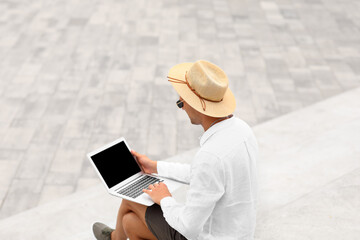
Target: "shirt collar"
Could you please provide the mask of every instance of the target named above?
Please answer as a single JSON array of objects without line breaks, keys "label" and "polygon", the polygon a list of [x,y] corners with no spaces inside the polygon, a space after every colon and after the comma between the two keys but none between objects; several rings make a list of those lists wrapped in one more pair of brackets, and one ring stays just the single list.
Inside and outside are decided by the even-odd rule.
[{"label": "shirt collar", "polygon": [[212,135],[221,130],[225,128],[230,125],[234,121],[235,117],[234,115],[233,117],[224,120],[220,122],[215,124],[205,131],[201,137],[200,138],[200,146],[202,147],[205,143]]}]

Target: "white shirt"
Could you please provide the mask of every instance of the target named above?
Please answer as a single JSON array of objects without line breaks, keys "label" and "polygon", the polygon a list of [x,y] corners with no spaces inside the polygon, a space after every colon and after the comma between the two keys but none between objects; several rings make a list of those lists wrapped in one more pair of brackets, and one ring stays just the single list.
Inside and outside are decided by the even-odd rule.
[{"label": "white shirt", "polygon": [[190,183],[185,205],[179,203],[172,197],[163,198],[160,203],[165,219],[171,226],[188,239],[253,239],[255,229],[256,217],[257,186],[256,175],[256,161],[258,150],[257,142],[250,127],[243,120],[233,117],[216,124],[208,129],[202,136],[200,140],[200,149],[190,165],[177,163],[163,162],[158,162],[157,170],[159,175]]}]

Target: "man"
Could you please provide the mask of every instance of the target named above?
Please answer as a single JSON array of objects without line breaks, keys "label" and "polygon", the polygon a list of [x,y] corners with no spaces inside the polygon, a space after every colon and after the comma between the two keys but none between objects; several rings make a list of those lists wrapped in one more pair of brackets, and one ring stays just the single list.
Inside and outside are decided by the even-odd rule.
[{"label": "man", "polygon": [[232,116],[235,106],[235,98],[228,86],[227,76],[221,68],[207,61],[200,60],[194,63],[182,63],[171,68],[168,78],[174,88],[181,97],[176,104],[186,112],[192,124],[201,125],[205,131],[200,140],[200,148],[190,165],[177,163],[161,162],[152,161],[144,155],[132,151],[132,155],[136,156],[146,173],[153,173],[190,183],[185,205],[178,203],[172,197],[164,183],[151,185],[143,191],[151,197],[156,204],[148,207],[129,201],[123,200],[118,213],[116,229],[112,229],[101,223],[95,223],[93,227],[94,233],[97,239],[103,239],[122,240],[127,238],[134,239],[159,239],[163,240],[178,239],[252,239],[255,231],[257,189],[256,174],[257,142],[250,128],[244,121]]}]

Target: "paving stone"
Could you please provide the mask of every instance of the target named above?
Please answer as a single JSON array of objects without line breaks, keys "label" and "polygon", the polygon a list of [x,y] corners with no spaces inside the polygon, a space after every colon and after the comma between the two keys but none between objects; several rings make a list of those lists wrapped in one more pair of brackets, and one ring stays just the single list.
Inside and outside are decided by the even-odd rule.
[{"label": "paving stone", "polygon": [[84,118],[72,118],[67,121],[67,125],[64,128],[63,136],[67,138],[87,138],[91,136],[93,127],[94,127],[96,121],[95,114],[92,116],[84,116]]},{"label": "paving stone", "polygon": [[2,132],[2,137],[0,141],[1,148],[6,149],[10,149],[23,150],[27,149],[27,148],[30,144],[35,131],[31,128],[24,128],[26,129],[20,128],[8,128],[3,134]]},{"label": "paving stone", "polygon": [[173,113],[175,112],[170,110],[159,108],[154,108],[154,110],[150,119],[150,124],[151,128],[149,130],[147,140],[148,144],[147,151],[146,151],[148,155],[155,159],[162,159],[166,156],[170,156],[176,154],[176,114]]},{"label": "paving stone", "polygon": [[313,77],[308,69],[291,69],[290,72],[290,74],[292,78],[297,89],[299,90],[316,89],[313,79]]},{"label": "paving stone", "polygon": [[357,57],[354,57],[345,59],[345,60],[352,70],[356,75],[360,75],[360,53],[358,53]]},{"label": "paving stone", "polygon": [[64,123],[57,120],[52,119],[54,118],[48,118],[52,120],[45,122],[41,122],[41,124],[37,127],[32,139],[32,142],[39,145],[43,144],[46,145],[57,146],[60,142],[64,127]]},{"label": "paving stone", "polygon": [[262,122],[270,119],[278,115],[278,108],[276,100],[274,93],[268,92],[259,92],[257,93],[253,93],[253,103],[256,110],[255,112],[258,120]]},{"label": "paving stone", "polygon": [[265,72],[266,70],[266,65],[265,61],[260,53],[258,52],[254,54],[244,54],[244,51],[242,51],[242,55],[246,55],[242,58],[244,63],[244,67],[247,72],[261,71]]},{"label": "paving stone", "polygon": [[289,71],[285,61],[279,56],[280,57],[272,58],[265,58],[266,67],[267,73],[271,78],[276,77],[286,77],[289,73]]},{"label": "paving stone", "polygon": [[351,73],[346,73],[337,72],[336,74],[335,72],[336,78],[337,78],[339,83],[342,87],[342,88],[347,90],[352,89],[360,85],[360,77],[355,75]]},{"label": "paving stone", "polygon": [[97,116],[92,132],[95,134],[100,133],[116,134],[120,132],[122,128],[122,125],[123,117],[125,114],[125,107],[118,107],[114,106],[110,107],[106,106],[107,107],[102,107],[98,109]]},{"label": "paving stone", "polygon": [[296,87],[293,79],[289,76],[286,78],[271,78],[269,79],[276,95],[277,92],[294,92],[296,89]]},{"label": "paving stone", "polygon": [[[79,173],[65,172],[57,172],[49,171],[47,174],[45,181],[45,184],[54,185],[74,185],[74,184],[77,180]],[[93,177],[95,178],[96,176],[94,173]]]},{"label": "paving stone", "polygon": [[49,170],[50,165],[55,153],[55,147],[44,144],[39,145],[39,144],[32,143],[29,147],[25,153],[18,170],[16,174],[16,178],[23,179],[43,179],[46,175]]},{"label": "paving stone", "polygon": [[[187,118],[187,117],[185,112],[179,112],[178,115],[182,120],[177,122],[177,136],[176,134],[177,140],[177,151],[179,152],[183,152],[196,147],[199,147],[200,143],[200,137],[201,137],[203,133],[203,129],[201,126],[195,125],[190,125],[190,120],[185,118]],[[165,156],[161,157],[165,159]]]},{"label": "paving stone", "polygon": [[142,83],[134,82],[131,86],[127,96],[126,103],[127,108],[136,111],[137,106],[143,105],[148,103],[151,102],[152,96],[151,88],[152,84],[153,83]]},{"label": "paving stone", "polygon": [[306,61],[301,52],[299,48],[293,47],[289,47],[287,52],[284,54],[284,58],[287,64],[288,68],[302,68],[307,66],[307,65]]},{"label": "paving stone", "polygon": [[13,180],[14,177],[20,161],[19,160],[15,161],[13,160],[15,159],[3,160],[1,158],[0,163],[0,172],[2,173],[0,177],[0,203],[1,205],[6,197],[6,195],[9,190],[8,188]]},{"label": "paving stone", "polygon": [[57,150],[51,163],[50,171],[55,172],[75,173],[75,174],[80,172],[81,170],[82,164],[82,160],[86,158],[86,153],[87,153],[84,149],[82,150],[76,150],[78,151],[73,150],[61,149],[61,148]]},{"label": "paving stone", "polygon": [[256,124],[258,121],[255,111],[252,96],[252,88],[250,85],[249,80],[247,77],[237,76],[230,76],[231,81],[230,83],[230,87],[232,90],[235,97],[237,106],[234,115],[239,117],[245,121],[252,126]]},{"label": "paving stone", "polygon": [[80,191],[87,189],[96,185],[100,183],[102,181],[97,177],[93,177],[95,178],[79,178],[76,186],[76,190],[77,192]]},{"label": "paving stone", "polygon": [[0,161],[4,160],[5,161],[14,161],[16,162],[21,160],[26,150],[7,149],[4,149],[0,148]]},{"label": "paving stone", "polygon": [[60,185],[62,186],[56,185],[44,185],[39,199],[39,203],[37,204],[43,204],[59,199],[68,195],[69,195],[74,192],[74,187],[71,183],[71,185]]},{"label": "paving stone", "polygon": [[298,95],[300,99],[303,104],[303,106],[307,106],[314,103],[319,101],[322,97],[321,92],[317,90],[309,90],[299,89],[298,92],[299,93]]},{"label": "paving stone", "polygon": [[158,63],[161,64],[166,64],[170,62],[177,62],[178,56],[178,52],[172,47],[162,47],[158,49]]},{"label": "paving stone", "polygon": [[9,187],[9,189],[5,199],[4,198],[0,214],[0,219],[6,218],[10,215],[13,215],[34,207],[37,206],[41,192],[43,182],[39,179],[14,179]]},{"label": "paving stone", "polygon": [[0,106],[1,110],[0,113],[0,117],[1,121],[11,122],[19,108],[23,105],[22,104],[21,100],[13,98],[1,97]]}]

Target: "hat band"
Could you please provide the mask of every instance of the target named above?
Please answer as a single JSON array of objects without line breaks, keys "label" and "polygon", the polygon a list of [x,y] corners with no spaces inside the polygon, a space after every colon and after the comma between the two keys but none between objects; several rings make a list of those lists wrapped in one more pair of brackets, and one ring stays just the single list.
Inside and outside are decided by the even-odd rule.
[{"label": "hat band", "polygon": [[187,71],[185,74],[185,81],[178,79],[167,76],[169,78],[168,81],[171,82],[175,83],[186,84],[193,93],[197,96],[198,96],[202,106],[203,110],[206,111],[206,104],[205,99],[206,101],[215,102],[221,102],[223,99],[217,101],[215,100],[211,100],[203,97],[199,94],[197,93],[195,89],[191,87],[187,79]]}]

